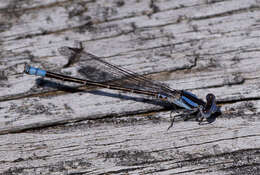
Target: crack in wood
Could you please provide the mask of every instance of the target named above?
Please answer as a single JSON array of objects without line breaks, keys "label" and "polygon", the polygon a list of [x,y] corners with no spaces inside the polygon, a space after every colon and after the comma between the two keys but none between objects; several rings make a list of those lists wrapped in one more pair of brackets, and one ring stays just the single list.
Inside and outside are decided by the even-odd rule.
[{"label": "crack in wood", "polygon": [[233,10],[228,11],[221,13],[205,16],[199,17],[194,17],[190,18],[191,22],[193,20],[195,21],[208,19],[213,18],[223,17],[227,16],[234,15],[242,13],[245,13],[249,11],[258,11],[260,10],[260,6],[256,5],[253,5],[247,8],[244,8]]},{"label": "crack in wood", "polygon": [[231,175],[244,175],[246,174],[255,175],[259,174],[260,170],[260,163],[252,163],[250,164],[236,165],[230,166],[232,167],[222,168],[221,168],[217,170],[224,171],[231,173]]},{"label": "crack in wood", "polygon": [[[31,169],[35,174],[36,169],[43,169],[40,171],[47,173],[47,174],[51,173],[60,172],[66,172],[69,170],[67,169],[76,168],[91,167],[92,165],[89,161],[82,158],[83,159],[66,160],[58,162],[57,162],[54,164],[47,165],[43,166],[33,167],[34,166],[28,167],[19,167],[17,166],[11,167],[7,170],[2,173],[5,174],[18,174],[25,173],[27,174]],[[87,172],[92,172],[90,171],[84,171]]]},{"label": "crack in wood", "polygon": [[[107,20],[96,22],[88,21],[81,25],[72,27],[70,28],[66,28],[53,31],[49,31],[45,30],[40,33],[30,34],[29,34],[22,36],[17,37],[6,41],[18,40],[30,38],[52,34],[59,34],[68,31],[83,28],[91,26],[94,24],[100,24],[115,21],[122,20],[139,16],[144,16],[142,15],[139,15],[135,16],[131,16],[119,18],[117,19]],[[247,12],[251,10],[259,10],[260,8],[260,7],[256,5],[248,8],[234,10],[221,13],[217,14],[199,17],[188,18],[184,18],[185,21],[186,20],[192,21],[193,20],[202,20],[211,18],[227,16],[233,14],[237,14]],[[131,30],[129,31],[124,31],[115,35],[88,40],[89,41],[96,41],[110,38],[114,38],[118,37],[122,35],[126,35],[135,31]],[[180,23],[180,21],[176,21],[178,22],[169,23],[161,25],[145,27],[141,27],[137,29],[153,28],[156,28],[163,27]],[[157,7],[157,6],[153,4],[154,0],[151,0],[152,8]],[[155,10],[157,11],[153,13],[159,13],[160,11]],[[60,3],[62,2],[58,2],[58,6]],[[168,10],[173,10],[171,9],[170,9]],[[183,20],[183,19],[181,20],[182,22]]]},{"label": "crack in wood", "polygon": [[144,167],[138,167],[134,168],[123,168],[119,170],[111,171],[107,171],[104,173],[100,173],[97,175],[101,175],[114,174],[123,173],[127,173],[131,171],[140,170],[144,169]]},{"label": "crack in wood", "polygon": [[[186,166],[194,165],[197,166],[201,165],[205,165],[208,167],[189,170],[188,171],[190,172],[200,170],[209,170],[216,169],[216,168],[222,171],[232,171],[237,168],[247,166],[253,166],[260,163],[254,163],[254,159],[249,165],[249,160],[246,158],[249,156],[254,157],[256,158],[259,153],[260,148],[255,148],[257,149],[243,149],[235,151],[219,153],[212,155],[200,155],[200,157],[193,157],[193,155],[188,154],[184,152],[177,154],[181,154],[184,158],[184,159],[185,160],[177,161],[176,161],[170,164],[175,164],[178,166],[170,167],[168,168],[159,170],[159,172],[162,170],[162,171],[166,171],[174,169],[182,168]],[[171,159],[166,159],[149,161],[141,162],[139,164],[135,164],[132,166],[137,166],[161,163],[166,162],[168,162],[176,160],[176,158],[169,158]],[[248,162],[243,162],[243,165],[232,165],[226,168],[217,168],[225,164],[229,163],[230,164],[238,164],[237,159],[241,158],[239,159],[244,158],[248,160]],[[225,159],[221,162],[216,163],[214,162],[218,160],[221,159],[221,158]],[[177,173],[175,174],[178,174],[183,173],[187,171],[181,171]],[[149,172],[149,173],[158,172],[158,170],[157,170]],[[224,160],[228,160],[231,159],[230,161],[223,162]],[[186,156],[187,157],[188,156],[189,157],[185,159]]]}]

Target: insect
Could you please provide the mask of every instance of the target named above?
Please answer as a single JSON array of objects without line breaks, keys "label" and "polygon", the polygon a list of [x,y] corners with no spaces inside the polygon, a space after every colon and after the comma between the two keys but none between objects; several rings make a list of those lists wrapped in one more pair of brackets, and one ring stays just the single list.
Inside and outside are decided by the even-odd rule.
[{"label": "insect", "polygon": [[187,110],[186,112],[172,117],[172,122],[168,129],[170,129],[173,125],[174,120],[176,116],[185,117],[195,115],[200,124],[204,120],[221,113],[220,108],[216,104],[216,99],[214,94],[207,94],[206,98],[206,102],[200,99],[195,95],[189,92],[184,90],[180,90],[172,89],[168,86],[162,83],[153,81],[147,78],[143,75],[141,75],[127,69],[111,64],[100,58],[94,55],[84,51],[81,42],[80,47],[76,48],[70,47],[61,47],[59,50],[60,54],[69,58],[69,62],[64,67],[68,67],[75,62],[80,58],[85,58],[86,64],[81,66],[79,73],[83,74],[88,78],[84,79],[78,78],[60,74],[29,66],[30,65],[25,64],[25,73],[38,76],[56,79],[64,81],[77,83],[88,86],[92,86],[127,92],[131,93],[147,95],[165,101],[172,103]]}]

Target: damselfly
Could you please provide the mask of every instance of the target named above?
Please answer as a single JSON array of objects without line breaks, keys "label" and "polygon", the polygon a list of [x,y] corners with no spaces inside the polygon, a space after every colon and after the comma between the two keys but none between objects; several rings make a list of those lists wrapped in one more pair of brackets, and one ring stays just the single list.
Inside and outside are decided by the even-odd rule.
[{"label": "damselfly", "polygon": [[[107,62],[103,59],[84,51],[82,46],[80,42],[80,48],[65,47],[61,47],[59,50],[60,54],[65,56],[69,58],[69,63],[64,67],[67,67],[74,62],[75,62],[80,58],[85,58],[86,64],[81,66],[78,73],[84,74],[88,77],[86,79],[78,78],[73,77],[56,73],[25,65],[25,73],[33,75],[57,79],[59,80],[77,83],[82,84],[88,86],[92,86],[133,93],[146,95],[154,97],[158,99],[167,101],[185,109],[188,112],[178,115],[179,116],[195,115],[199,122],[201,122],[205,119],[209,119],[210,117],[220,113],[220,108],[216,104],[216,100],[214,95],[210,93],[206,97],[206,102],[200,99],[195,95],[191,93],[184,90],[180,90],[172,89],[166,85],[158,82],[153,81],[147,78],[143,75],[138,74],[125,68],[120,67]],[[168,129],[173,126],[174,119],[176,116],[172,118],[171,126]]]}]

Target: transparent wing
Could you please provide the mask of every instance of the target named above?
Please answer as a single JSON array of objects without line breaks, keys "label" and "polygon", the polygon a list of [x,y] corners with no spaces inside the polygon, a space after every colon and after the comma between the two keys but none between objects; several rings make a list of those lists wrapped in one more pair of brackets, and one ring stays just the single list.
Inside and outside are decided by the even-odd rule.
[{"label": "transparent wing", "polygon": [[77,48],[63,47],[59,49],[60,54],[66,56],[69,60],[67,65],[77,62],[80,65],[78,71],[82,76],[89,80],[110,85],[115,85],[127,88],[132,88],[142,90],[147,90],[169,96],[175,96],[176,94],[180,94],[180,91],[169,88],[167,85],[157,82],[151,80],[142,75],[140,75],[132,71],[126,69],[122,67],[111,64],[96,56],[87,52],[83,51],[83,48]]}]

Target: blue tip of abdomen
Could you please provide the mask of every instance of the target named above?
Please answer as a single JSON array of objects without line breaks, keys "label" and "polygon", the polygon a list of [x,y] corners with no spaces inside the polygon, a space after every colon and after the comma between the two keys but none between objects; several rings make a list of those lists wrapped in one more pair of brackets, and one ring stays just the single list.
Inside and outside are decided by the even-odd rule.
[{"label": "blue tip of abdomen", "polygon": [[40,76],[44,77],[46,75],[46,71],[38,68],[32,67],[28,65],[25,65],[25,73],[32,75]]}]

